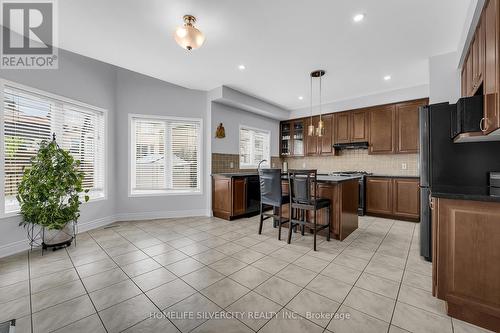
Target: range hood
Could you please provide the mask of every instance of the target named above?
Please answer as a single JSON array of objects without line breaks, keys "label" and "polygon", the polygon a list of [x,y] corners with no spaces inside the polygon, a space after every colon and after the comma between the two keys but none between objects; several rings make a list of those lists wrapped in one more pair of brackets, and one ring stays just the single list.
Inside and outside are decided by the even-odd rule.
[{"label": "range hood", "polygon": [[369,145],[368,142],[355,142],[351,143],[341,143],[335,144],[334,143],[333,148],[337,150],[356,149],[368,149]]}]

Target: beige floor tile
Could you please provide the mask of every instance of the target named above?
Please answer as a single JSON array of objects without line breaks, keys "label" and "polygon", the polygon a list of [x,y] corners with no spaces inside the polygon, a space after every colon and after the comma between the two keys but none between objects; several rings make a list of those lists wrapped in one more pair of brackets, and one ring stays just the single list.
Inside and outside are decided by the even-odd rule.
[{"label": "beige floor tile", "polygon": [[173,273],[178,276],[183,276],[199,269],[205,267],[205,265],[191,258],[188,258],[181,260],[169,265],[164,268],[166,268]]},{"label": "beige floor tile", "polygon": [[100,316],[106,328],[109,333],[119,332],[149,317],[151,313],[156,313],[158,310],[145,295],[141,294],[118,304],[117,304],[100,312]]},{"label": "beige floor tile", "polygon": [[400,285],[399,283],[392,280],[387,279],[374,275],[365,272],[360,276],[355,285],[360,288],[374,292],[393,299],[397,299],[398,292]]},{"label": "beige floor tile", "polygon": [[318,325],[325,328],[333,317],[340,305],[341,304],[328,298],[315,293],[306,289],[304,289],[287,304],[286,308],[317,324]]},{"label": "beige floor tile", "polygon": [[133,277],[152,271],[161,267],[161,265],[159,264],[154,260],[150,258],[142,260],[123,266],[122,267],[123,270],[128,276]]},{"label": "beige floor tile", "polygon": [[163,266],[166,266],[184,259],[188,258],[189,257],[185,254],[177,250],[173,250],[168,252],[167,252],[153,257],[153,259]]},{"label": "beige floor tile", "polygon": [[164,316],[157,316],[159,317],[154,317],[146,319],[125,330],[124,333],[155,333],[159,332],[166,333],[179,333],[180,331],[173,325],[169,319]]},{"label": "beige floor tile", "polygon": [[452,322],[453,328],[454,333],[491,333],[493,332],[485,329],[471,324],[454,318],[452,318]]},{"label": "beige floor tile", "polygon": [[182,277],[184,281],[197,290],[201,290],[211,285],[225,277],[226,276],[214,270],[209,267],[205,267],[198,270],[188,274]]},{"label": "beige floor tile", "polygon": [[219,281],[202,290],[201,293],[218,305],[222,308],[225,308],[237,300],[250,291],[251,290],[228,278]]},{"label": "beige floor tile", "polygon": [[254,330],[257,331],[275,315],[282,307],[282,306],[252,291],[231,305],[227,310],[231,312],[242,313],[242,316],[238,319]]},{"label": "beige floor tile", "polygon": [[80,266],[77,266],[76,269],[80,277],[83,278],[96,274],[116,268],[117,268],[117,266],[113,260],[109,259],[106,259],[94,262]]},{"label": "beige floor tile", "polygon": [[169,282],[151,290],[145,294],[162,310],[182,300],[195,293],[197,291],[191,287],[183,281],[177,278],[176,280]]},{"label": "beige floor tile", "polygon": [[53,332],[56,333],[84,333],[88,332],[97,333],[106,333],[106,331],[102,324],[100,319],[96,313],[85,318],[79,320],[73,323],[63,327]]},{"label": "beige floor tile", "polygon": [[248,249],[244,249],[244,250],[238,252],[231,255],[232,257],[237,259],[248,264],[250,264],[260,259],[265,256],[265,255],[259,252]]},{"label": "beige floor tile", "polygon": [[123,254],[113,257],[113,259],[118,265],[123,266],[142,260],[147,259],[148,257],[145,253],[139,250],[135,251]]},{"label": "beige floor tile", "polygon": [[375,261],[371,261],[366,268],[365,272],[385,278],[393,280],[399,283],[402,279],[403,274],[403,270],[396,267]]},{"label": "beige floor tile", "polygon": [[387,332],[389,325],[388,323],[376,318],[370,316],[364,313],[343,305],[338,311],[328,326],[328,330],[337,333],[364,333],[368,332],[373,333],[383,333]]},{"label": "beige floor tile", "polygon": [[352,285],[330,277],[323,275],[317,275],[305,288],[312,291],[329,298],[337,302],[342,302],[348,294],[352,287]]},{"label": "beige floor tile", "polygon": [[226,258],[220,260],[214,263],[209,265],[210,267],[211,268],[225,275],[229,275],[247,266],[247,264],[234,258],[230,257],[226,257]]},{"label": "beige floor tile", "polygon": [[179,248],[178,250],[190,256],[194,255],[199,254],[206,251],[210,249],[209,247],[200,244],[195,243]]},{"label": "beige floor tile", "polygon": [[276,276],[298,285],[302,287],[306,286],[312,279],[318,275],[317,273],[300,267],[293,264],[290,264],[282,270],[276,274]]},{"label": "beige floor tile", "polygon": [[19,318],[26,316],[30,314],[30,296],[24,296],[2,304],[0,304],[1,311],[0,312],[0,322],[4,322],[12,319]]},{"label": "beige floor tile", "polygon": [[432,292],[432,277],[431,277],[410,271],[406,270],[403,277],[403,284],[409,285],[413,287],[419,288],[425,290],[429,292]]},{"label": "beige floor tile", "polygon": [[37,312],[46,308],[66,301],[77,297],[86,294],[86,292],[81,281],[79,280],[75,280],[62,285],[33,294],[31,298],[32,306],[32,312]]},{"label": "beige floor tile", "polygon": [[[193,295],[174,305],[167,309],[168,312],[175,314],[175,318],[171,318],[171,319],[175,326],[181,330],[181,332],[188,332],[210,319],[209,315],[221,310],[221,308],[199,293]],[[192,318],[184,316],[188,312],[194,313]],[[197,315],[201,313],[201,316]]]},{"label": "beige floor tile", "polygon": [[197,333],[213,333],[217,332],[232,333],[252,333],[253,331],[239,321],[235,319],[210,319],[190,332]]},{"label": "beige floor tile", "polygon": [[361,274],[361,271],[350,268],[346,266],[340,265],[334,263],[330,263],[321,273],[321,274],[325,275],[352,285],[354,284]]},{"label": "beige floor tile", "polygon": [[191,256],[198,261],[202,262],[203,264],[208,265],[220,260],[226,257],[226,255],[225,254],[214,249],[210,249],[202,253]]},{"label": "beige floor tile", "polygon": [[167,244],[163,243],[159,243],[161,244],[154,245],[150,247],[144,248],[141,250],[147,255],[152,257],[155,256],[174,250],[174,248],[173,248]]},{"label": "beige floor tile", "polygon": [[256,287],[271,277],[271,274],[256,268],[250,265],[234,273],[229,276],[230,278],[247,287],[252,289]]},{"label": "beige floor tile", "polygon": [[81,296],[55,306],[47,308],[39,312],[33,314],[33,325],[34,333],[45,333],[65,326],[95,313],[95,310],[87,294]]},{"label": "beige floor tile", "polygon": [[257,287],[254,291],[270,299],[279,304],[284,305],[288,303],[294,296],[300,292],[301,287],[280,278],[273,276],[262,284]]},{"label": "beige floor tile", "polygon": [[215,250],[216,250],[223,253],[227,255],[231,255],[236,253],[246,248],[242,246],[234,243],[233,242],[229,242],[215,248]]},{"label": "beige floor tile", "polygon": [[88,292],[92,292],[106,287],[111,285],[128,279],[128,277],[120,268],[116,268],[111,270],[96,274],[82,279],[82,281],[87,291]]},{"label": "beige floor tile", "polygon": [[301,267],[318,273],[324,269],[329,263],[330,262],[308,255],[306,255],[301,257],[294,262],[292,262],[296,265]]},{"label": "beige floor tile", "polygon": [[53,288],[59,285],[79,279],[79,277],[74,267],[70,269],[43,276],[38,278],[31,279],[31,292],[34,293],[42,291],[48,289]]},{"label": "beige floor tile", "polygon": [[150,290],[159,286],[165,283],[175,280],[177,277],[171,272],[164,268],[160,268],[137,276],[132,279],[138,286],[143,292]]},{"label": "beige floor tile", "polygon": [[349,267],[350,268],[355,269],[361,271],[367,266],[368,262],[368,260],[345,254],[346,253],[341,253],[340,255],[336,257],[333,261],[333,263]]},{"label": "beige floor tile", "polygon": [[127,280],[117,283],[103,289],[98,290],[89,294],[97,310],[100,311],[123,301],[133,297],[141,293],[141,290],[130,280]]},{"label": "beige floor tile", "polygon": [[267,272],[271,274],[275,274],[284,268],[289,264],[288,262],[280,259],[269,256],[267,256],[258,260],[251,265],[266,272]]},{"label": "beige floor tile", "polygon": [[420,308],[424,310],[436,313],[436,314],[446,316],[446,303],[438,298],[432,296],[432,293],[421,289],[412,287],[408,285],[403,284],[401,287],[398,298],[398,301]]},{"label": "beige floor tile", "polygon": [[389,323],[394,309],[395,300],[389,298],[357,287],[353,287],[346,299],[344,303],[346,305],[376,318],[384,321]]},{"label": "beige floor tile", "polygon": [[312,333],[319,333],[323,331],[321,327],[302,317],[289,311],[281,311],[262,328],[259,332],[264,333],[301,333],[305,332]]},{"label": "beige floor tile", "polygon": [[6,302],[14,300],[23,296],[26,296],[30,294],[29,283],[28,279],[27,280],[12,284],[8,286],[2,287],[0,287],[0,308],[2,304],[2,303],[6,303]]},{"label": "beige floor tile", "polygon": [[450,333],[453,331],[450,317],[445,317],[399,302],[397,302],[393,317],[392,324],[399,327],[415,333]]}]

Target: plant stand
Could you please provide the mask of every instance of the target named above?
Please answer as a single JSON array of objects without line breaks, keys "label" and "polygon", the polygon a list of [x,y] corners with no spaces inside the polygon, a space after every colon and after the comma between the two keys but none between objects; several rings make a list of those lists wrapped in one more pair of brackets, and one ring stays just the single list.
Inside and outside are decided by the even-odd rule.
[{"label": "plant stand", "polygon": [[76,226],[76,222],[73,221],[66,224],[64,228],[60,230],[49,230],[43,227],[41,231],[42,243],[41,242],[42,250],[42,256],[44,251],[50,248],[54,251],[62,248],[69,247],[74,239],[76,247],[76,233],[77,235]]}]

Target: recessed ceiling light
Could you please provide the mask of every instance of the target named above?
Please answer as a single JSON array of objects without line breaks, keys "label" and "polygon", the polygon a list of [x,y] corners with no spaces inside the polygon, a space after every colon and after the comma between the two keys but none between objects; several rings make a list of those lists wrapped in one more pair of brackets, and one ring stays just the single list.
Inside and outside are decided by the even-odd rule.
[{"label": "recessed ceiling light", "polygon": [[361,14],[357,14],[353,17],[353,21],[356,22],[360,22],[364,20],[365,16],[364,14],[360,13]]},{"label": "recessed ceiling light", "polygon": [[303,100],[305,98],[303,96],[299,96],[298,98],[299,100]]},{"label": "recessed ceiling light", "polygon": [[242,64],[241,63],[238,67],[238,69],[242,71],[246,69],[246,66]]},{"label": "recessed ceiling light", "polygon": [[384,80],[387,81],[391,80],[391,76],[390,75],[386,75],[385,77],[384,75]]}]

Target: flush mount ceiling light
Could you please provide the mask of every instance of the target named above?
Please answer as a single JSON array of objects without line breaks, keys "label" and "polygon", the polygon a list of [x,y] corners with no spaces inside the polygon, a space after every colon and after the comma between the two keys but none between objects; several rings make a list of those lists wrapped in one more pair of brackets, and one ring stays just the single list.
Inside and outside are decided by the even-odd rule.
[{"label": "flush mount ceiling light", "polygon": [[386,81],[387,81],[391,80],[391,76],[390,75],[386,75],[386,77],[385,75],[383,79]]},{"label": "flush mount ceiling light", "polygon": [[303,96],[298,96],[299,101],[300,100],[303,100]]},{"label": "flush mount ceiling light", "polygon": [[189,50],[196,49],[202,46],[205,40],[204,34],[193,25],[196,23],[196,18],[191,15],[184,15],[183,19],[184,21],[184,26],[178,27],[174,33],[174,37],[176,42],[183,48]]},{"label": "flush mount ceiling light", "polygon": [[365,16],[364,14],[360,13],[361,14],[357,14],[353,17],[353,21],[356,22],[360,22],[364,20]]},{"label": "flush mount ceiling light", "polygon": [[238,67],[238,69],[242,71],[246,69],[246,66],[242,64],[241,63]]}]

